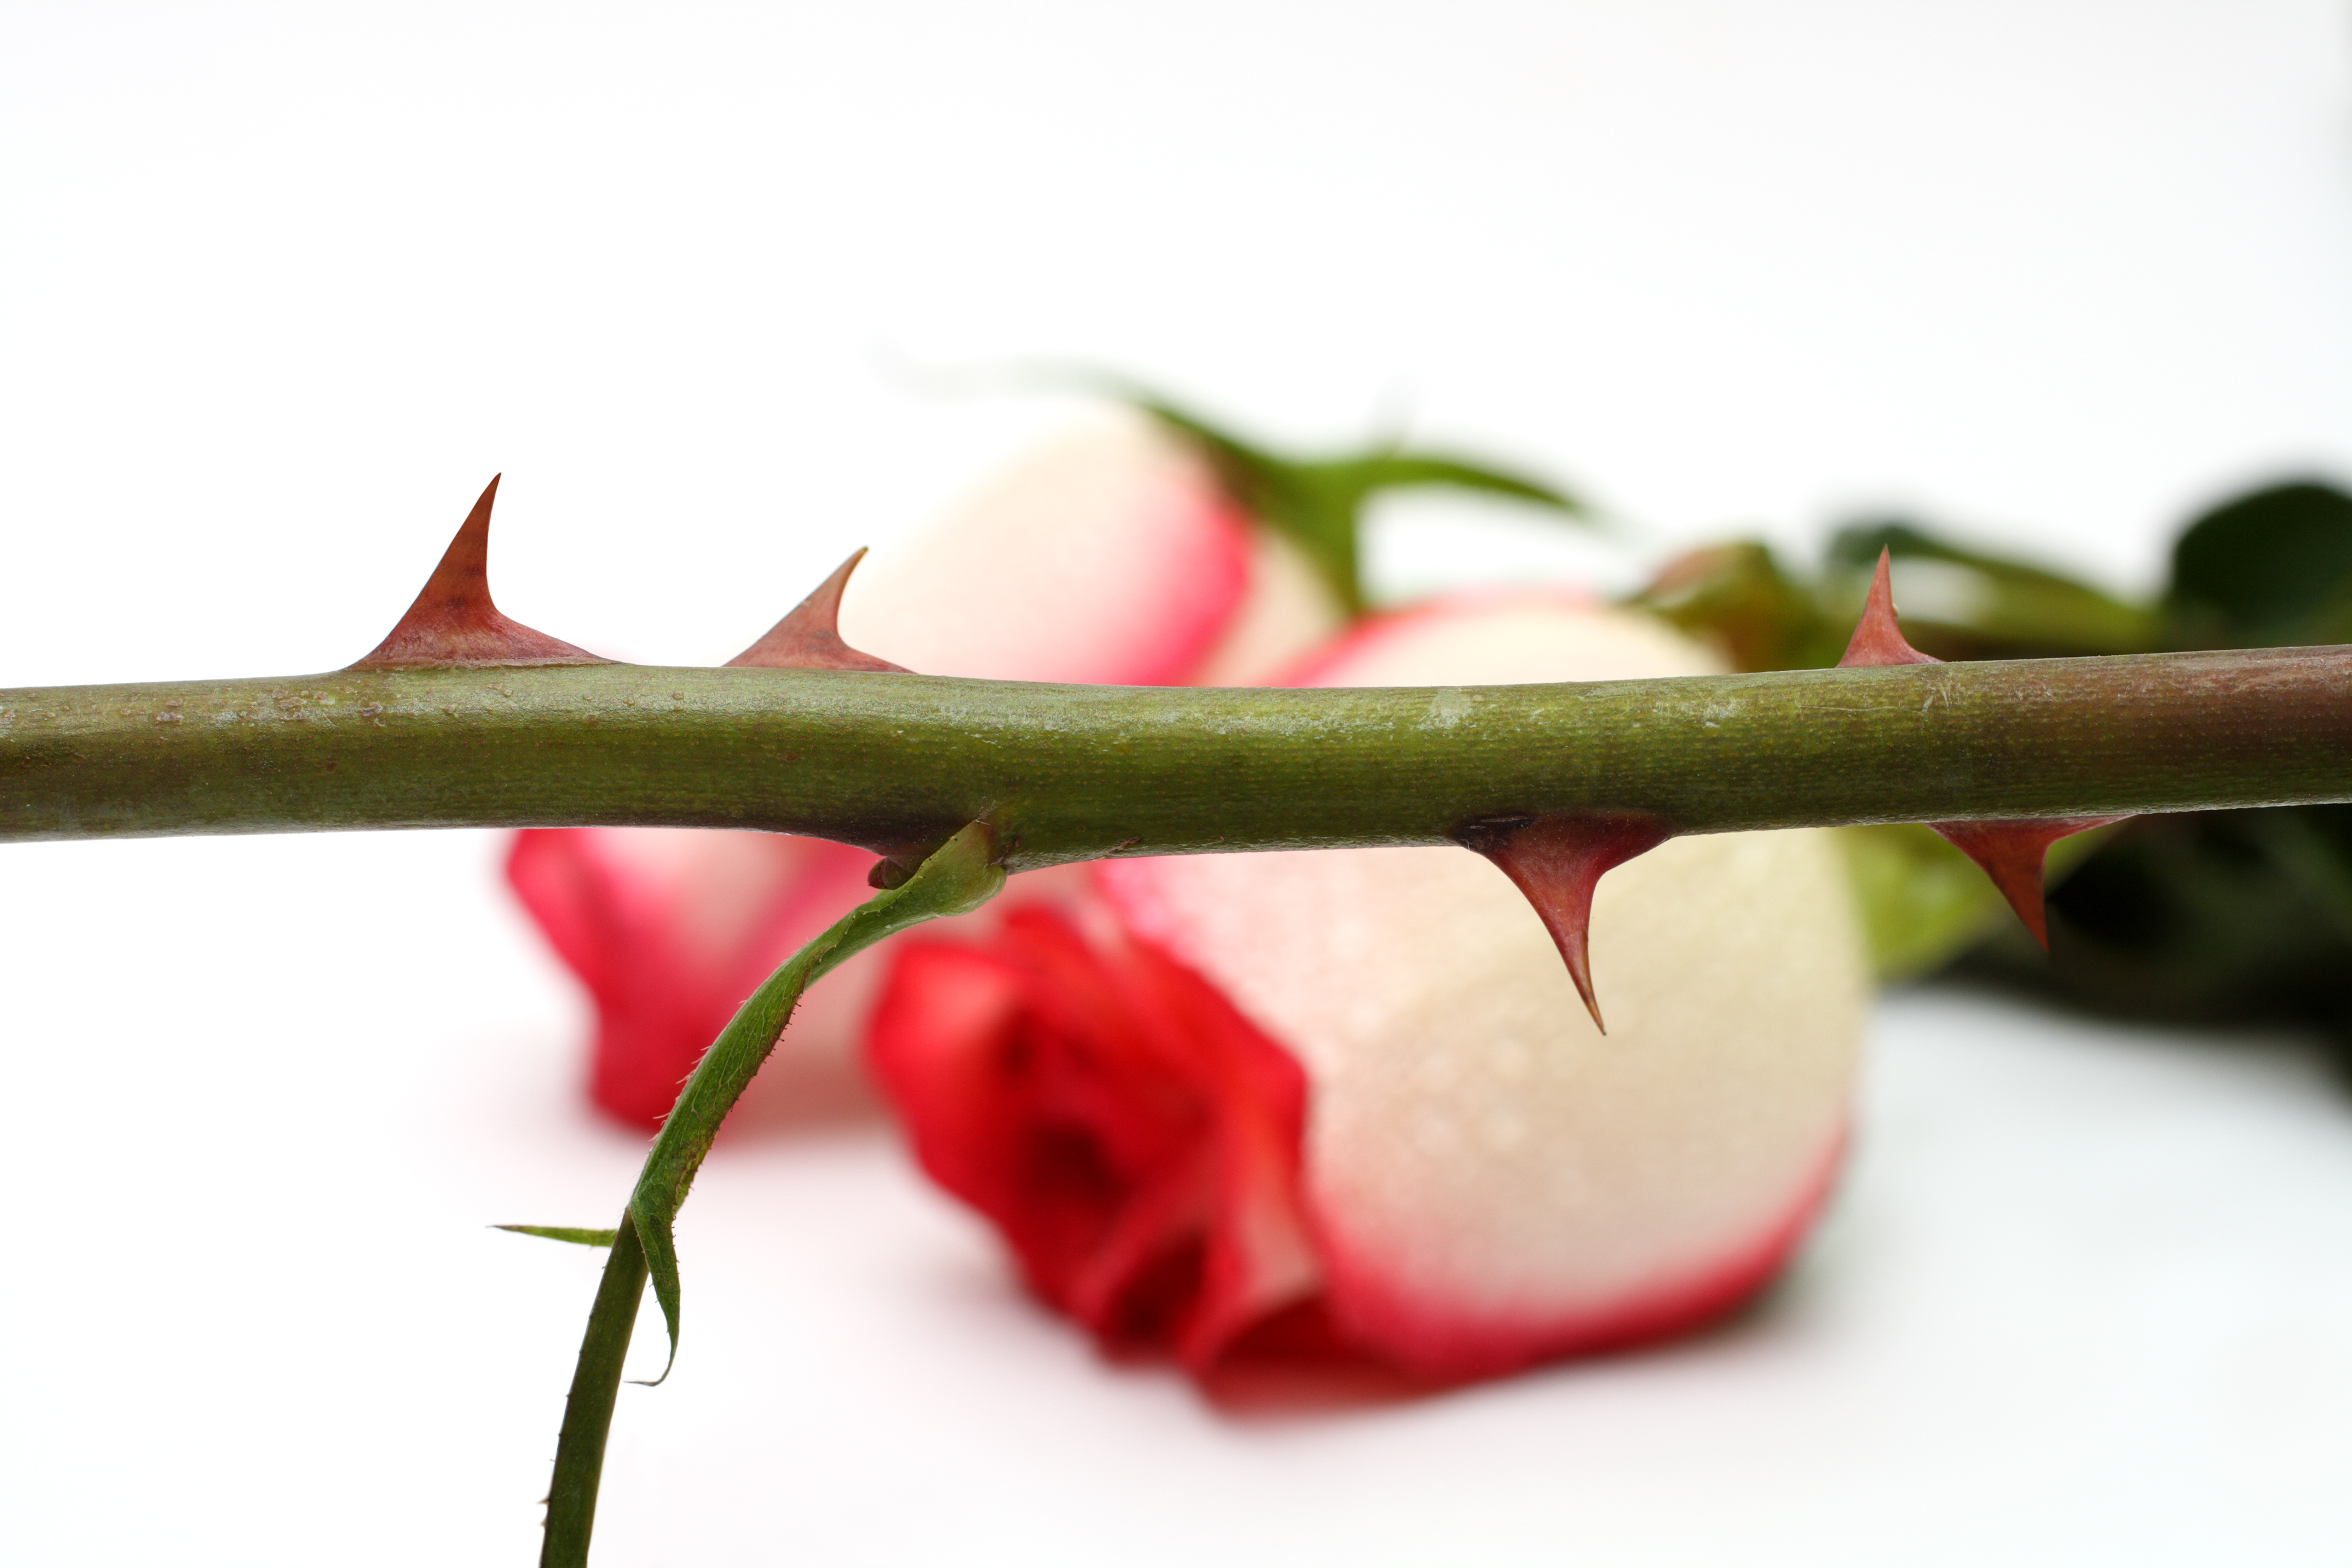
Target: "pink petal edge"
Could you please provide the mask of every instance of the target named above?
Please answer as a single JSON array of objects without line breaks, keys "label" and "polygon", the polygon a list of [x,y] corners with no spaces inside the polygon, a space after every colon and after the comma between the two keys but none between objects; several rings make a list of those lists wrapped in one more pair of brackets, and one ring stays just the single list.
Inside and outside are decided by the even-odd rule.
[{"label": "pink petal edge", "polygon": [[[1832,1183],[1844,1137],[1851,1051],[1861,1006],[1860,966],[1851,932],[1824,931],[1814,947],[1853,1001],[1822,1015],[1827,1028],[1845,1040],[1811,1070],[1823,1098],[1785,1125],[1817,1129],[1790,1144],[1777,1174],[1701,1204],[1683,1221],[1687,1238],[1664,1250],[1643,1274],[1612,1287],[1552,1272],[1549,1286],[1459,1273],[1444,1224],[1417,1241],[1411,1215],[1383,1216],[1378,1190],[1362,1188],[1360,1166],[1324,1168],[1334,1151],[1311,1133],[1306,1152],[1307,1215],[1327,1275],[1321,1306],[1342,1341],[1416,1374],[1443,1380],[1487,1375],[1551,1357],[1612,1349],[1686,1331],[1750,1298],[1788,1258]],[[1404,685],[1438,679],[1490,681],[1706,673],[1706,662],[1672,635],[1570,594],[1505,591],[1465,595],[1374,619],[1291,669],[1285,682]],[[1130,929],[1160,941],[1249,1008],[1264,984],[1226,967],[1230,956],[1258,963],[1263,941],[1195,943],[1198,894],[1180,893],[1238,856],[1109,862],[1095,868],[1097,884]],[[1260,858],[1260,871],[1234,870],[1232,899],[1262,900],[1284,887],[1282,861],[1298,861],[1300,872],[1355,857],[1411,857],[1437,851],[1334,851]],[[1508,648],[1546,627],[1575,668],[1509,668]],[[1824,914],[1843,913],[1843,889],[1827,855],[1813,854]],[[1328,916],[1364,919],[1362,900],[1343,897]],[[1328,1110],[1326,1081],[1311,1068],[1318,1118]],[[1636,1032],[1622,1049],[1655,1052],[1661,1046]],[[1278,896],[1263,916],[1278,926],[1286,913]],[[1305,1051],[1306,1059],[1328,1059],[1328,1043]]]}]

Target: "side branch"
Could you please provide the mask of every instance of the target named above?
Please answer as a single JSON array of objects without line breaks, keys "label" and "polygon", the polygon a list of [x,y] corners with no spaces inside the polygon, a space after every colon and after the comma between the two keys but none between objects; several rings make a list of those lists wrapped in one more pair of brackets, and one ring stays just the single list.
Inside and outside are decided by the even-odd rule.
[{"label": "side branch", "polygon": [[2097,816],[2352,800],[2352,647],[1862,668],[1591,684],[1376,689],[1204,689],[1066,687],[824,669],[673,668],[626,666],[352,670],[293,679],[0,691],[0,839],[366,828],[625,824],[764,828],[833,838],[904,858],[981,817],[994,823],[1013,868],[1112,855],[1448,842],[1464,824],[1546,812],[1635,811],[1687,833],[1871,822]]}]

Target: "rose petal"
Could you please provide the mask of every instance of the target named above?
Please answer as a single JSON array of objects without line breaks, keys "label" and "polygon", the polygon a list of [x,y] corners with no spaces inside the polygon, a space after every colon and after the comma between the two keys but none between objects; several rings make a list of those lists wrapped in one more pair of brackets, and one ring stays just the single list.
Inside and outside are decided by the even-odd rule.
[{"label": "rose petal", "polygon": [[1171,1352],[1197,1369],[1210,1366],[1240,1331],[1314,1292],[1318,1274],[1299,1213],[1296,1174],[1306,1088],[1295,1063],[1195,974],[1101,921],[1089,935],[1066,915],[1034,908],[1014,913],[984,946],[926,939],[902,944],[873,1024],[868,1056],[931,1176],[994,1222],[1012,1245],[1032,1289],[1118,1349]]},{"label": "rose petal", "polygon": [[[523,831],[513,841],[507,866],[509,881],[560,956],[589,993],[598,1014],[588,1089],[594,1104],[623,1121],[652,1127],[667,1112],[680,1085],[737,1007],[774,965],[868,893],[864,881],[874,857],[851,847],[780,835],[595,828]],[[872,965],[855,960],[812,989],[793,1022],[796,1051],[814,1057],[845,1057],[877,977]]]},{"label": "rose petal", "polygon": [[[1117,684],[1256,679],[1319,640],[1336,621],[1336,607],[1293,549],[1246,523],[1192,452],[1142,416],[1120,410],[1097,418],[948,516],[910,546],[877,553],[849,581],[839,616],[849,642],[926,673]],[[519,895],[593,997],[598,1015],[590,1084],[593,1102],[625,1121],[650,1126],[667,1111],[680,1081],[750,989],[795,948],[866,897],[870,855],[846,847],[766,834],[597,829],[531,831],[518,838],[509,870]],[[737,1120],[784,1113],[783,1098],[835,1106],[856,1091],[849,1077],[881,963],[879,950],[854,960],[814,987]],[[1019,877],[997,908],[1066,897],[1072,872]]]},{"label": "rose petal", "polygon": [[1286,537],[1266,529],[1256,529],[1251,544],[1247,588],[1214,642],[1185,677],[1184,684],[1202,686],[1245,686],[1270,682],[1333,638],[1347,622],[1343,610],[1303,552]]},{"label": "rose petal", "polygon": [[[1842,1146],[1864,998],[1864,972],[1839,864],[1820,835],[1790,832],[1677,839],[1608,874],[1596,897],[1591,960],[1613,1031],[1601,1037],[1585,1014],[1541,923],[1499,871],[1461,850],[1411,848],[1122,861],[1098,867],[1097,882],[1131,928],[1198,972],[1301,1061],[1311,1087],[1304,1184],[1327,1274],[1326,1306],[1341,1332],[1360,1348],[1433,1376],[1474,1375],[1673,1331],[1730,1307],[1771,1275],[1822,1197]],[[1706,657],[1651,621],[1549,595],[1491,595],[1374,622],[1303,672],[1318,683],[1370,685],[1612,679],[1706,672]]]},{"label": "rose petal", "polygon": [[1130,685],[1181,682],[1210,650],[1242,601],[1251,575],[1251,527],[1201,460],[1142,416],[1112,410],[1003,476],[907,544],[877,550],[844,596],[840,632],[853,645],[924,673],[988,679]]}]

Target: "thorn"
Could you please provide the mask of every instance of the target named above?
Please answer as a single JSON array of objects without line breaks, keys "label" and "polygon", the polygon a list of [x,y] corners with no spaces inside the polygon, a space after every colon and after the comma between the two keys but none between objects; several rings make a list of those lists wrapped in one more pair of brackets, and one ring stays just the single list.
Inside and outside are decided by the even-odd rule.
[{"label": "thorn", "polygon": [[843,641],[836,628],[840,600],[850,575],[867,552],[861,546],[799,605],[745,651],[727,662],[727,668],[823,668],[908,673],[902,667],[854,649]]},{"label": "thorn", "polygon": [[1928,664],[1943,662],[1911,647],[1899,629],[1891,593],[1890,555],[1883,547],[1863,614],[1838,668],[1875,667],[1908,664]]},{"label": "thorn", "polygon": [[1971,858],[1984,870],[2043,950],[2048,952],[2044,889],[2044,866],[2047,849],[2055,840],[2124,819],[2118,816],[2095,817],[1969,821],[1927,824],[1933,830]]},{"label": "thorn", "polygon": [[[1983,869],[2045,952],[2049,949],[2044,893],[2044,864],[2048,847],[2058,839],[2123,819],[2108,816],[2078,818],[2003,819],[1926,824],[1973,859]],[[1890,555],[1883,547],[1864,612],[1839,668],[1944,662],[1913,648],[1898,629],[1891,593]]]},{"label": "thorn", "polygon": [[1655,818],[1633,813],[1561,814],[1507,822],[1473,824],[1456,833],[1456,839],[1495,863],[1529,900],[1560,952],[1572,981],[1601,1034],[1606,1033],[1590,971],[1589,933],[1591,900],[1599,880],[1607,871],[1660,845],[1672,832]]},{"label": "thorn", "polygon": [[489,521],[500,476],[494,476],[459,528],[424,588],[390,634],[375,649],[348,668],[593,665],[612,662],[509,619],[495,607],[487,582],[487,553]]}]

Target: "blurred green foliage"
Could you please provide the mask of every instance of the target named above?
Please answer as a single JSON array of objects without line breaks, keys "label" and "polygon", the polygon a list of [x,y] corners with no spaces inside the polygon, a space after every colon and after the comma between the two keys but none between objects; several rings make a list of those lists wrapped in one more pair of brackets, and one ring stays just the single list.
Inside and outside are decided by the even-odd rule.
[{"label": "blurred green foliage", "polygon": [[[1843,830],[1873,954],[1884,978],[1906,979],[1952,965],[2113,1016],[2205,1023],[2315,1023],[2352,1058],[2352,805],[2147,816],[2059,843],[2049,859],[2051,952],[2044,956],[1970,861],[1922,826]],[[2226,502],[2190,522],[2176,542],[2168,586],[2152,604],[2132,604],[2042,566],[1964,548],[1904,520],[1877,520],[1840,530],[1811,569],[1792,570],[1757,542],[1715,545],[1672,561],[1633,602],[1715,645],[1738,669],[1833,666],[1851,635],[1881,548],[1890,552],[1901,626],[1916,647],[1944,659],[2011,658],[2352,642],[2352,495],[2306,479],[2271,486]]]},{"label": "blurred green foliage", "polygon": [[1320,459],[1282,455],[1262,448],[1157,394],[1132,385],[1122,390],[1127,401],[1200,447],[1231,496],[1259,523],[1287,538],[1316,568],[1339,605],[1352,617],[1368,609],[1359,553],[1365,503],[1381,493],[1401,489],[1438,487],[1476,491],[1517,500],[1565,519],[1589,522],[1591,513],[1584,502],[1544,482],[1461,455],[1404,449],[1391,444]]}]

